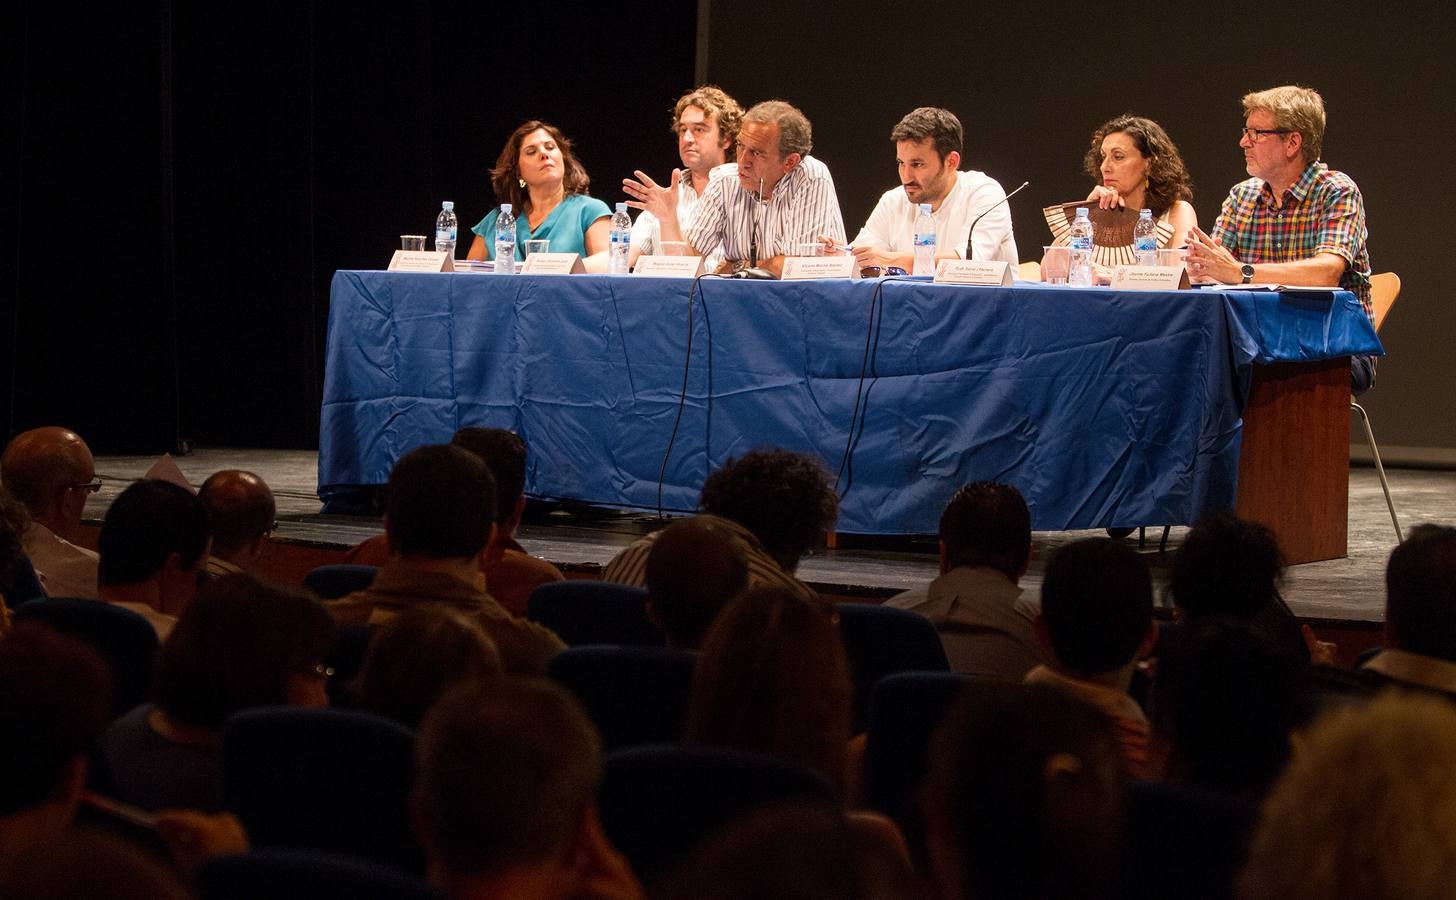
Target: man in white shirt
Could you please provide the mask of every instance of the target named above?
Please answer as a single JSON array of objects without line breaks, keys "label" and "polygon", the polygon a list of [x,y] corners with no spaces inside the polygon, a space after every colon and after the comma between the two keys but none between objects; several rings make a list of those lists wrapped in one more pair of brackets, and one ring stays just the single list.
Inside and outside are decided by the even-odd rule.
[{"label": "man in white shirt", "polygon": [[[734,147],[744,112],[738,102],[715,86],[706,84],[680,97],[675,106],[672,129],[677,138],[679,156],[684,168],[674,172],[678,224],[683,231],[691,227],[701,197],[711,180],[735,174]],[[630,262],[634,266],[639,255],[662,253],[659,219],[652,213],[645,211],[637,219],[632,229]],[[721,261],[721,255],[705,259],[705,268],[712,271]]]},{"label": "man in white shirt", "polygon": [[99,488],[92,453],[78,434],[63,428],[51,426],[24,431],[10,442],[0,460],[0,477],[13,495],[25,505],[31,519],[23,539],[24,550],[49,596],[97,599],[97,553],[71,542],[78,538],[86,499]]},{"label": "man in white shirt", "polygon": [[663,240],[687,240],[691,255],[723,254],[717,271],[726,272],[758,267],[776,277],[781,274],[784,259],[804,243],[814,243],[820,235],[843,243],[845,230],[832,178],[825,164],[808,155],[812,147],[812,127],[801,111],[784,101],[772,100],[756,104],[744,116],[736,143],[737,179],[712,179],[701,199],[690,228],[684,228],[678,220],[675,201],[678,176],[666,187],[657,184],[640,170],[636,180],[624,180],[624,191],[635,199],[628,204],[658,217]]},{"label": "man in white shirt", "polygon": [[962,123],[948,110],[923,106],[906,115],[891,131],[901,185],[883,195],[853,243],[858,268],[896,266],[911,271],[914,257],[913,232],[919,204],[930,203],[936,225],[937,259],[964,257],[973,222],[975,226],[972,259],[984,261],[1004,261],[1015,267],[1019,263],[1006,194],[998,182],[979,171],[958,171],[964,143]]}]

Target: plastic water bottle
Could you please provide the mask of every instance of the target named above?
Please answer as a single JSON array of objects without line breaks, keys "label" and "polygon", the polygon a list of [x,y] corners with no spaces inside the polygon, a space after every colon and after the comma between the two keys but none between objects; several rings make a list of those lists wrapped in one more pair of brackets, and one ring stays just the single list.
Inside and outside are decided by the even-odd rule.
[{"label": "plastic water bottle", "polygon": [[1068,283],[1073,286],[1093,286],[1093,228],[1086,208],[1077,208],[1075,218],[1071,226],[1067,244],[1070,249],[1070,269]]},{"label": "plastic water bottle", "polygon": [[1137,266],[1153,266],[1157,264],[1157,235],[1156,228],[1150,209],[1142,209],[1134,229],[1134,249]]},{"label": "plastic water bottle", "polygon": [[515,258],[517,227],[510,203],[501,204],[496,226],[494,256],[494,273],[510,275],[515,273]]},{"label": "plastic water bottle", "polygon": [[912,275],[935,275],[936,227],[932,212],[931,204],[922,203],[915,221],[913,241],[914,257]]},{"label": "plastic water bottle", "polygon": [[609,266],[609,275],[629,275],[629,267],[632,221],[625,202],[618,202],[611,223]]},{"label": "plastic water bottle", "polygon": [[436,222],[435,231],[435,248],[437,252],[447,252],[453,260],[457,242],[458,220],[453,208],[453,201],[444,201]]}]

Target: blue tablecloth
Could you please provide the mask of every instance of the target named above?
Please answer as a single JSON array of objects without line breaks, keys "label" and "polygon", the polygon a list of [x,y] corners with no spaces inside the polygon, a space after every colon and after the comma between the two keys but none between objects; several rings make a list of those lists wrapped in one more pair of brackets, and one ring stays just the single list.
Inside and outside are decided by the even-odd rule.
[{"label": "blue tablecloth", "polygon": [[1203,510],[1233,506],[1243,404],[1252,365],[1382,352],[1372,327],[1350,292],[1117,292],[1020,283],[1008,288],[955,287],[919,281],[738,282],[702,278],[692,303],[690,359],[688,280],[598,276],[500,276],[339,271],[333,279],[320,438],[320,495],[326,502],[358,486],[383,484],[394,461],[418,444],[446,441],[462,425],[483,425],[516,430],[531,446],[527,493],[614,506],[653,508],[687,370],[687,397],[663,481],[665,508],[691,511],[705,476],[724,461],[760,444],[814,453],[838,473],[855,421],[853,450],[841,478],[840,531],[869,533],[934,533],[945,500],[966,481],[993,479],[1015,484],[1027,498],[1036,530],[1190,522]]}]

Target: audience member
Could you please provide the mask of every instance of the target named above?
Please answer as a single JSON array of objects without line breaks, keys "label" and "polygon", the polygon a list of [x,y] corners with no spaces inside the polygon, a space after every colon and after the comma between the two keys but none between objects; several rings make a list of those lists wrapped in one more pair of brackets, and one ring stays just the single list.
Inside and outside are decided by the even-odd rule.
[{"label": "audience member", "polygon": [[1244,622],[1267,638],[1272,645],[1302,662],[1310,661],[1310,651],[1297,620],[1279,593],[1286,566],[1274,533],[1264,525],[1238,518],[1228,511],[1204,515],[1191,527],[1173,560],[1168,585],[1178,617],[1191,625],[1209,619],[1229,619]]},{"label": "audience member", "polygon": [[24,505],[14,499],[6,488],[0,483],[0,634],[10,626],[10,607],[35,598],[44,596],[44,592],[24,551],[23,540],[29,521]]},{"label": "audience member", "polygon": [[627,863],[606,839],[596,810],[596,793],[604,770],[599,739],[584,711],[566,690],[544,679],[502,676],[449,693],[429,712],[421,728],[417,751],[418,773],[412,800],[415,831],[426,852],[428,878],[456,900],[493,900],[497,898],[638,898],[644,896]]},{"label": "audience member", "polygon": [[0,479],[27,510],[31,520],[24,536],[24,549],[50,597],[98,598],[97,583],[98,554],[78,545],[82,514],[89,495],[99,490],[92,454],[80,436],[66,429],[52,426],[25,431],[13,438],[0,458]]},{"label": "audience member", "polygon": [[101,600],[138,612],[151,622],[164,640],[195,595],[209,546],[209,525],[207,509],[197,497],[185,489],[164,481],[143,479],[127,487],[108,508],[98,539],[100,558],[98,572],[99,594]]},{"label": "audience member", "polygon": [[1030,565],[1031,545],[1030,512],[1017,488],[992,482],[977,482],[961,488],[952,498],[941,515],[939,529],[940,575],[925,587],[909,590],[888,600],[885,605],[916,612],[935,623],[953,672],[1020,682],[1041,660],[1032,627],[1039,607],[1017,584]]},{"label": "audience member", "polygon": [[1042,588],[1041,612],[1036,621],[1036,633],[1049,662],[1030,671],[1026,683],[1052,685],[1070,693],[1102,712],[1112,722],[1127,773],[1135,777],[1148,777],[1152,774],[1149,753],[1149,724],[1143,711],[1127,692],[1137,661],[1149,652],[1158,633],[1152,618],[1152,588],[1147,566],[1134,550],[1105,538],[1077,540],[1058,549],[1049,560]]},{"label": "audience member", "polygon": [[923,794],[931,874],[942,900],[1068,900],[1114,896],[1123,815],[1122,784],[1118,751],[1105,717],[1070,694],[1048,687],[1008,688],[1003,692],[968,692],[958,700],[933,741],[929,773]]},{"label": "audience member", "polygon": [[0,859],[12,855],[25,856],[28,847],[43,855],[61,832],[72,824],[88,774],[88,755],[96,738],[102,733],[111,714],[110,683],[106,666],[91,647],[37,623],[19,623],[0,639],[0,786]]},{"label": "audience member", "polygon": [[221,470],[206,479],[197,494],[210,515],[212,546],[206,565],[206,573],[212,577],[246,572],[256,574],[258,565],[269,545],[269,537],[276,527],[276,503],[271,489],[260,477],[250,472],[238,470]]},{"label": "audience member", "polygon": [[[806,598],[816,597],[813,590],[793,576],[800,560],[821,538],[838,516],[838,499],[822,466],[813,457],[780,449],[763,448],[729,460],[706,479],[699,496],[700,511],[727,521],[723,524],[742,542],[747,560],[750,584],[786,588]],[[645,569],[648,553],[662,532],[655,532],[631,545],[610,562],[602,574],[603,580],[645,587]]]},{"label": "audience member", "polygon": [[1260,799],[1288,759],[1291,733],[1303,716],[1301,664],[1249,627],[1239,622],[1209,620],[1185,628],[1161,646],[1151,704],[1155,745],[1164,762],[1161,768],[1165,779],[1253,801]]},{"label": "audience member", "polygon": [[[551,563],[528,554],[514,538],[527,502],[524,493],[527,470],[527,448],[524,440],[512,432],[501,429],[467,426],[456,431],[450,443],[476,455],[484,462],[494,479],[497,493],[496,540],[494,551],[484,559],[481,570],[486,575],[486,588],[502,607],[515,616],[525,616],[530,593],[540,585],[564,580],[563,574]],[[346,558],[349,563],[382,566],[390,560],[388,538],[381,534],[366,540],[351,550]]]},{"label": "audience member", "polygon": [[852,687],[837,618],[831,606],[819,600],[808,600],[783,588],[758,587],[741,593],[721,612],[706,635],[695,672],[684,737],[685,744],[723,747],[768,754],[823,773],[841,792],[845,789],[851,722]]},{"label": "audience member", "polygon": [[1386,572],[1385,648],[1362,667],[1362,676],[1376,685],[1395,684],[1456,697],[1456,528],[1425,523],[1412,529],[1390,555]]},{"label": "audience member", "polygon": [[720,274],[756,266],[770,277],[780,276],[784,259],[796,252],[796,244],[814,241],[818,235],[843,245],[846,231],[829,168],[809,154],[812,147],[812,125],[799,109],[779,99],[756,103],[743,117],[736,142],[737,178],[711,180],[698,206],[690,228],[679,222],[675,186],[660,186],[639,170],[622,184],[632,207],[650,212],[658,219],[662,240],[687,241],[690,255],[708,256],[721,252]]},{"label": "audience member", "polygon": [[[575,253],[583,257],[608,251],[611,211],[602,201],[589,196],[590,177],[572,150],[572,144],[556,126],[533,119],[517,127],[510,135],[489,175],[498,204],[511,204],[516,221],[515,260],[524,260],[526,240],[548,240],[551,252]],[[475,234],[467,258],[474,260],[496,259],[496,225],[500,211],[497,206],[470,230]]]},{"label": "audience member", "polygon": [[397,720],[414,730],[430,707],[452,688],[504,671],[498,650],[476,619],[452,608],[422,606],[404,610],[373,633],[357,683],[357,705],[363,709]]},{"label": "audience member", "polygon": [[391,472],[386,492],[385,533],[393,556],[369,587],[328,605],[331,613],[341,622],[382,623],[401,611],[421,605],[437,604],[476,618],[498,647],[507,672],[543,672],[551,657],[565,646],[550,630],[509,614],[486,590],[482,564],[492,554],[496,533],[496,485],[487,466],[472,453],[452,445],[431,445],[415,449],[399,460]]},{"label": "audience member", "polygon": [[[703,85],[681,96],[675,104],[671,129],[677,140],[679,157],[684,168],[673,171],[668,187],[675,192],[675,208],[680,229],[685,231],[691,228],[701,198],[711,180],[736,175],[735,146],[744,111],[736,101],[716,86]],[[637,218],[632,228],[630,249],[632,266],[641,254],[659,254],[663,252],[659,221],[651,211],[644,211]],[[721,254],[715,253],[704,259],[705,270],[713,271],[721,261]]]},{"label": "audience member", "polygon": [[223,722],[235,712],[261,705],[327,706],[325,685],[329,672],[321,663],[334,638],[335,626],[318,602],[310,597],[264,584],[246,575],[233,575],[207,581],[160,649],[153,703],[143,704],[116,721],[106,732],[101,746],[106,772],[102,782],[118,799],[145,809],[180,808],[214,811],[222,807],[220,740]]},{"label": "audience member", "polygon": [[56,836],[34,852],[10,856],[0,856],[0,900],[70,900],[105,897],[109,900],[187,900],[192,896],[183,886],[176,873],[161,861],[138,852],[136,846],[118,837],[91,829],[77,828]]},{"label": "audience member", "polygon": [[742,544],[729,523],[714,516],[701,515],[673,523],[663,530],[649,552],[644,573],[648,592],[647,610],[649,618],[666,633],[668,646],[679,649],[696,650],[721,609],[748,585],[748,567]]},{"label": "audience member", "polygon": [[1238,891],[1246,900],[1328,900],[1335,897],[1380,900],[1450,897],[1456,870],[1456,713],[1446,700],[1389,691],[1363,706],[1346,707],[1322,719],[1304,736],[1288,768],[1267,797]]},{"label": "audience member", "polygon": [[899,186],[884,193],[854,240],[853,251],[858,267],[899,267],[911,272],[914,262],[914,233],[920,204],[930,204],[936,227],[936,259],[963,258],[974,235],[972,258],[984,261],[1004,261],[1015,267],[1019,261],[1006,193],[997,181],[977,170],[958,171],[964,149],[964,131],[960,120],[948,110],[921,106],[903,117],[892,130],[889,138],[895,144]]},{"label": "audience member", "polygon": [[653,896],[661,900],[780,900],[894,900],[920,897],[908,865],[882,842],[868,838],[852,819],[833,806],[798,804],[760,808],[743,816],[712,837],[654,885]]}]

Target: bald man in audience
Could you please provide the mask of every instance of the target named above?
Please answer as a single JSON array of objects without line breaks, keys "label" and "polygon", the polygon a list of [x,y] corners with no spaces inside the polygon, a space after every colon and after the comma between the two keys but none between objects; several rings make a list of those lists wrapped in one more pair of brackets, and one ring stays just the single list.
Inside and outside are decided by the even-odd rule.
[{"label": "bald man in audience", "polygon": [[206,561],[206,574],[210,577],[220,577],[228,574],[255,573],[269,545],[269,538],[276,526],[276,505],[273,493],[267,484],[256,474],[240,470],[221,470],[208,478],[200,488],[198,496],[209,511],[213,541],[211,553]]},{"label": "bald man in audience", "polygon": [[23,540],[24,549],[49,596],[63,597],[98,598],[97,579],[98,554],[76,544],[87,497],[99,489],[92,453],[79,435],[66,429],[52,426],[29,430],[13,438],[0,459],[0,479],[25,506],[31,519]]}]

